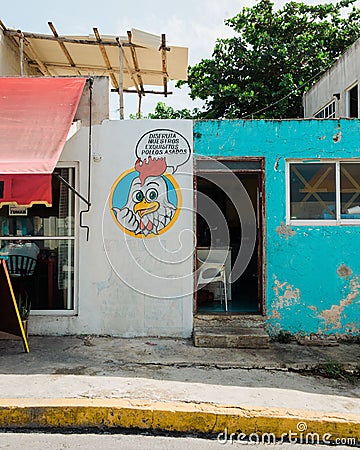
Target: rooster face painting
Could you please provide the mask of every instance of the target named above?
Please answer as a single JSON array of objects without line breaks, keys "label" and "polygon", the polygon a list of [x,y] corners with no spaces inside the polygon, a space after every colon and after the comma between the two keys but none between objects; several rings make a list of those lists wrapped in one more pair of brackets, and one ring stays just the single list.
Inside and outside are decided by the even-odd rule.
[{"label": "rooster face painting", "polygon": [[156,235],[168,225],[173,218],[177,208],[169,201],[168,192],[168,186],[163,175],[166,168],[166,162],[164,158],[156,159],[149,158],[148,162],[138,160],[135,165],[135,168],[140,174],[132,181],[127,198],[126,204],[121,208],[113,207],[113,212],[117,220],[121,226],[130,232],[140,236]]}]

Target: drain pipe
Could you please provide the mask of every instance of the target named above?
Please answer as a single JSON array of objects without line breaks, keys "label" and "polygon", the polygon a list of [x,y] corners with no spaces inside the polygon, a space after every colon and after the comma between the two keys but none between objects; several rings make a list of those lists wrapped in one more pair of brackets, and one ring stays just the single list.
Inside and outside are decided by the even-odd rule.
[{"label": "drain pipe", "polygon": [[91,170],[92,148],[92,105],[93,83],[93,78],[88,78],[89,90],[89,125],[88,148],[88,174],[87,197],[87,208],[80,211],[80,227],[86,229],[86,241],[90,240],[89,239],[89,234],[90,230],[89,226],[83,224],[83,214],[89,212],[91,204],[90,198],[91,192]]}]

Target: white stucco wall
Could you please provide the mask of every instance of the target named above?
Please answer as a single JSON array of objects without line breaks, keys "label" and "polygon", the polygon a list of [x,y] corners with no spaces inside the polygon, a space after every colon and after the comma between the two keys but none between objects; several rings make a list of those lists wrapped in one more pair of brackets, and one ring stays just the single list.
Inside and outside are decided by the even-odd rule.
[{"label": "white stucco wall", "polygon": [[[109,119],[110,97],[110,86],[109,77],[105,76],[92,76],[93,83],[92,86],[92,98],[91,102],[92,104],[91,119],[92,125],[96,125],[101,124],[104,119]],[[76,121],[80,119],[83,127],[88,127],[90,122],[90,97],[89,93],[90,85],[88,81],[85,85],[83,93],[80,99],[79,104],[74,119]]]},{"label": "white stucco wall", "polygon": [[318,111],[329,103],[334,99],[334,94],[340,94],[340,98],[336,106],[336,113],[337,117],[348,117],[347,102],[347,92],[354,84],[359,82],[360,76],[360,68],[359,64],[360,54],[360,39],[358,39],[345,53],[321,78],[304,96],[303,100],[304,112],[304,116],[307,118],[313,117]]},{"label": "white stucco wall", "polygon": [[[181,190],[182,204],[177,220],[160,235],[141,239],[125,233],[116,223],[110,211],[109,196],[114,183],[124,171],[133,169],[136,160],[135,148],[141,137],[149,131],[160,129],[171,130],[184,136],[192,147],[192,121],[135,121],[106,121],[92,128],[92,153],[102,157],[100,161],[92,162],[91,189],[91,212],[83,214],[83,222],[90,227],[90,239],[86,243],[86,230],[77,227],[77,249],[78,263],[75,269],[77,280],[77,312],[71,316],[52,315],[42,316],[32,314],[30,322],[30,334],[93,334],[123,336],[170,336],[189,337],[192,331],[193,303],[193,177],[192,156],[173,175]],[[86,196],[87,180],[88,128],[84,127],[67,142],[61,156],[61,161],[78,162],[80,179],[79,191]],[[80,209],[87,207],[77,199]],[[167,174],[173,170],[168,166]]]}]

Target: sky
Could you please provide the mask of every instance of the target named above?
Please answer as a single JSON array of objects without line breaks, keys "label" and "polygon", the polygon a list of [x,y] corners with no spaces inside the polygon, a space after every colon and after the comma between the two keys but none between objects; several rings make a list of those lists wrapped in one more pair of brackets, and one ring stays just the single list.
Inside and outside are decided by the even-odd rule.
[{"label": "sky", "polygon": [[[202,59],[211,57],[216,39],[233,36],[233,31],[223,23],[225,19],[233,17],[245,6],[252,6],[257,2],[253,0],[140,0],[133,1],[109,0],[104,1],[94,0],[63,0],[59,1],[45,0],[19,0],[15,3],[9,1],[1,0],[0,18],[7,27],[37,33],[52,34],[47,24],[51,20],[60,35],[87,35],[92,33],[93,27],[97,27],[102,35],[126,35],[126,31],[135,28],[158,35],[165,33],[168,44],[189,48],[189,64],[194,65]],[[187,88],[177,89],[172,82],[169,87],[173,93],[166,98],[156,95],[146,95],[142,102],[142,110],[144,114],[153,111],[157,101],[162,101],[176,109],[202,107],[202,101],[192,101],[187,94]],[[125,108],[125,118],[137,112],[137,97],[133,94],[125,94],[124,98]],[[115,118],[117,114],[118,102],[114,96],[111,103],[111,116]],[[280,8],[285,4],[287,0],[273,0],[275,7]],[[307,4],[313,4],[324,3],[324,0],[302,0]],[[360,0],[355,5],[360,8]]]}]

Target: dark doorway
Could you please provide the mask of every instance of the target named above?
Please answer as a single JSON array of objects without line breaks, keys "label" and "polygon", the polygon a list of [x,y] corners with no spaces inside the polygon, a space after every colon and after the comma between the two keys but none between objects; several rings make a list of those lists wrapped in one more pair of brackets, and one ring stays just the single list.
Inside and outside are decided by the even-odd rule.
[{"label": "dark doorway", "polygon": [[[228,313],[262,313],[262,234],[261,230],[262,216],[261,194],[262,190],[262,171],[232,171],[237,177],[229,177],[228,172],[211,173],[211,177],[214,183],[206,178],[206,170],[197,171],[196,182],[196,191],[213,200],[220,209],[225,218],[228,227],[230,240],[229,247],[229,254],[227,264],[227,272],[233,266],[240,249],[242,238],[242,228],[240,219],[232,202],[226,193],[217,185],[216,180],[219,179],[221,185],[227,184],[227,191],[235,195],[238,188],[238,180],[241,182],[247,192],[256,216],[257,226],[257,238],[252,256],[245,270],[239,279],[228,285]],[[211,313],[216,314],[225,312],[221,296],[215,283],[211,283],[197,291],[197,313]],[[210,230],[202,217],[197,213],[196,218],[197,250],[197,256],[210,247]],[[222,242],[211,242],[212,248],[224,249]],[[198,212],[201,199],[202,195],[197,195]]]},{"label": "dark doorway", "polygon": [[349,91],[349,117],[352,118],[357,118],[359,114],[358,113],[358,85],[356,85],[351,89]]}]

